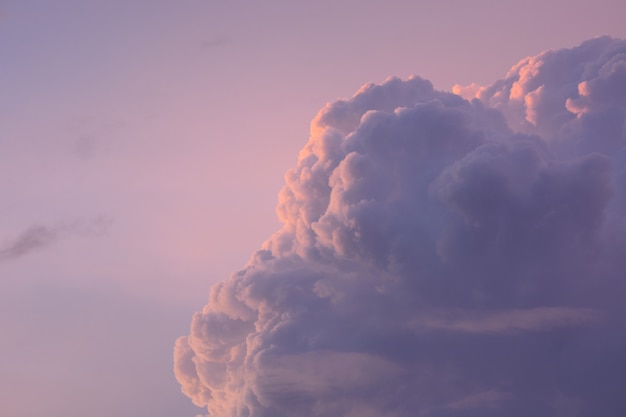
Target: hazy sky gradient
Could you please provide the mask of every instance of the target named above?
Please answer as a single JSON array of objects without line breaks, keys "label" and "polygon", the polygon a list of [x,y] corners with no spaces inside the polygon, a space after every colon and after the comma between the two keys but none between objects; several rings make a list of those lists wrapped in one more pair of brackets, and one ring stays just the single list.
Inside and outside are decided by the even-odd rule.
[{"label": "hazy sky gradient", "polygon": [[454,84],[488,84],[502,77],[517,60],[549,48],[570,47],[599,34],[626,38],[623,1],[450,1],[428,2],[406,1],[162,1],[0,0],[0,185],[3,198],[0,204],[0,414],[15,417],[86,415],[93,417],[190,417],[198,411],[182,393],[172,374],[171,351],[175,338],[188,332],[190,315],[206,302],[210,285],[242,267],[254,251],[279,227],[274,211],[283,176],[308,138],[311,119],[326,102],[351,95],[364,83],[416,74],[432,81],[438,89],[450,90]]}]

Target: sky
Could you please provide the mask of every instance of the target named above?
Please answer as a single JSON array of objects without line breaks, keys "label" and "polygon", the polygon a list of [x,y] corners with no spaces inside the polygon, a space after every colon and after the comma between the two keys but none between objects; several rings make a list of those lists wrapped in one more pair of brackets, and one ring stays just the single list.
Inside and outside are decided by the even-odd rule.
[{"label": "sky", "polygon": [[[599,70],[604,65],[621,75],[619,63],[603,42],[552,57],[543,74],[532,62],[510,69],[522,59],[549,49],[571,48],[599,35],[626,39],[625,5],[619,0],[577,1],[333,1],[299,2],[112,0],[0,0],[0,214],[0,414],[10,416],[194,417],[211,407],[217,417],[301,415],[366,415],[365,406],[378,416],[404,416],[409,408],[454,417],[471,405],[513,406],[529,385],[523,378],[508,380],[493,370],[481,387],[467,387],[467,377],[482,370],[460,366],[484,348],[482,335],[503,349],[519,347],[520,362],[554,359],[534,351],[565,344],[565,367],[595,350],[623,362],[618,353],[571,341],[593,336],[617,348],[625,342],[609,337],[619,300],[605,300],[615,289],[615,254],[608,253],[606,282],[595,291],[550,280],[545,296],[520,302],[494,282],[406,287],[403,279],[410,271],[455,278],[453,268],[491,277],[522,262],[510,253],[496,263],[478,249],[494,236],[468,234],[461,225],[491,208],[473,202],[485,177],[478,174],[487,155],[523,196],[536,186],[520,179],[526,171],[547,179],[545,195],[580,196],[599,203],[569,214],[559,212],[558,201],[549,199],[510,221],[525,226],[504,231],[515,237],[544,210],[562,219],[545,235],[525,236],[526,242],[548,242],[542,250],[554,258],[577,259],[588,247],[553,252],[553,246],[580,232],[585,240],[619,216],[621,195],[615,192],[620,164],[614,142],[590,145],[588,136],[614,137],[609,128],[623,118],[623,82]],[[248,383],[232,379],[228,389],[210,378],[222,371],[202,369],[225,364],[224,359],[197,360],[211,331],[227,340],[225,315],[242,327],[230,346],[233,363],[243,354]],[[446,125],[465,142],[419,151],[404,143],[390,150],[402,172],[389,176],[386,148],[371,138],[427,131],[439,138]],[[621,406],[607,395],[574,395],[588,386],[560,388],[556,376],[550,389],[561,415],[572,415],[604,400],[607,416]],[[329,306],[301,295],[311,288],[284,283],[286,299],[301,300],[309,315],[292,310],[289,301],[268,302],[270,289],[293,276],[302,277]],[[403,393],[372,396],[372,402],[356,401],[375,386],[373,380],[424,392],[423,403],[402,403]],[[461,370],[449,375],[456,392],[441,392],[442,379],[432,383],[396,372],[408,362],[416,374],[437,374],[440,365]],[[430,184],[444,208],[415,203],[406,174]],[[524,272],[538,277],[565,276],[595,263],[544,263],[550,269]],[[430,297],[423,317],[407,315],[414,302],[396,298],[415,291]],[[369,241],[355,244],[350,226],[381,224]],[[294,404],[285,404],[278,388],[303,384],[299,374],[310,375],[301,391],[289,393]],[[406,225],[407,209],[432,222],[432,230],[415,230],[417,221]],[[368,326],[350,340],[341,337],[357,315]],[[409,243],[418,235],[424,243],[438,235],[450,237],[421,252]],[[278,326],[286,319],[285,333],[251,332],[250,323]],[[258,282],[247,296],[236,292],[231,274],[241,270],[242,287]],[[424,342],[427,360],[390,361],[404,357]],[[516,133],[528,135],[518,146],[490,142]],[[602,377],[609,364],[592,362],[584,372]],[[443,270],[419,257],[437,256],[455,267]],[[505,219],[508,207],[489,192],[481,199],[499,207]],[[482,285],[494,284],[501,301],[493,305]],[[361,198],[382,202],[380,207],[349,208]],[[437,180],[410,167],[416,161],[438,173]],[[375,281],[383,275],[398,285],[385,291]],[[394,333],[394,319],[414,331],[409,335]],[[329,409],[310,403],[311,392],[327,400]],[[458,362],[435,354],[437,345],[456,355]],[[461,104],[449,93],[454,92],[483,104]],[[530,280],[514,284],[528,291],[543,284]],[[499,339],[495,334],[512,328],[518,331],[513,338]],[[616,242],[601,235],[597,245],[611,249]],[[451,288],[476,292],[469,302]],[[450,346],[457,342],[469,348],[463,357]],[[540,331],[563,339],[524,337]],[[358,274],[379,293],[354,283]],[[244,335],[250,336],[247,356],[240,352]],[[206,392],[223,393],[219,401],[206,401]],[[531,155],[515,172],[516,155]],[[404,251],[417,254],[412,262],[401,262]],[[543,398],[533,411],[547,416]],[[310,158],[328,162],[316,172]],[[588,72],[576,70],[578,61],[590,63]],[[245,309],[229,304],[230,297],[245,303]],[[326,332],[321,325],[327,321],[339,323]],[[533,142],[549,141],[548,152]],[[414,335],[435,333],[427,342]],[[176,344],[176,378],[171,354]],[[607,301],[604,313],[594,297]],[[380,112],[361,120],[367,109]],[[325,364],[346,371],[335,375]],[[274,343],[279,353],[263,353]],[[309,340],[306,349],[294,340]]]}]

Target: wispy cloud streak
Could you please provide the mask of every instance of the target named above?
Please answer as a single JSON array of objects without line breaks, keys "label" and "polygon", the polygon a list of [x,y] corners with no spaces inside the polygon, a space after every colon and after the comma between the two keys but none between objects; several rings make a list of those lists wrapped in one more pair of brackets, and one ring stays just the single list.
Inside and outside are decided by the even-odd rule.
[{"label": "wispy cloud streak", "polygon": [[56,226],[35,225],[28,228],[14,238],[10,240],[0,247],[0,263],[20,258],[38,250],[44,249],[52,245],[61,238],[66,235],[71,234],[83,236],[96,236],[104,233],[111,223],[111,219],[101,216],[90,220],[77,220],[70,223],[61,224]]}]

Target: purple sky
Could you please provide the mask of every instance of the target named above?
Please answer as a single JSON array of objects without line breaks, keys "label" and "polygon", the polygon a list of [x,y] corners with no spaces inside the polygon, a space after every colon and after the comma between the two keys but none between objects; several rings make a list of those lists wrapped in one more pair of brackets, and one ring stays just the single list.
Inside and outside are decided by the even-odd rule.
[{"label": "purple sky", "polygon": [[[172,347],[177,337],[189,333],[190,317],[206,303],[211,286],[244,267],[251,255],[282,226],[274,211],[286,171],[294,166],[309,137],[311,122],[320,108],[340,97],[351,97],[366,82],[382,84],[389,75],[406,79],[413,73],[450,92],[455,84],[487,86],[503,78],[520,59],[551,48],[571,48],[599,34],[626,39],[623,1],[161,1],[0,0],[0,414],[15,417],[90,415],[90,417],[192,417],[203,412],[181,393],[172,371]],[[461,219],[480,217],[489,198],[481,197],[483,158],[501,161],[497,171],[514,183],[520,174],[513,168],[516,155],[532,154],[538,178],[548,178],[546,196],[567,188],[568,178],[585,178],[585,168],[600,173],[572,193],[600,203],[567,216],[548,233],[555,245],[575,225],[589,231],[607,206],[618,213],[620,196],[602,194],[607,161],[596,156],[587,157],[592,150],[613,157],[614,143],[588,144],[590,134],[613,137],[596,126],[610,126],[623,110],[618,80],[590,82],[564,107],[555,104],[566,99],[558,82],[542,96],[533,83],[549,84],[549,75],[572,68],[573,57],[553,57],[552,71],[542,81],[530,76],[513,93],[526,98],[525,107],[503,100],[513,87],[505,82],[479,93],[480,99],[500,110],[513,130],[552,139],[558,164],[527,143],[512,150],[509,145],[464,157],[478,142],[457,149],[452,143],[456,164],[433,187],[446,208],[456,207],[461,216],[437,219],[451,226],[436,252],[467,272],[485,266],[471,259],[480,258],[480,243],[491,237],[463,234]],[[394,233],[409,227],[390,218],[380,223],[379,237],[354,248],[340,234],[349,219],[378,218],[376,206],[369,212],[342,211],[344,198],[386,199],[384,181],[403,185],[402,179],[375,172],[351,197],[339,191],[355,186],[353,175],[360,161],[332,149],[303,150],[297,171],[299,177],[286,180],[297,196],[281,195],[282,218],[288,224],[302,222],[301,256],[311,244],[306,235],[313,230],[318,240],[314,245],[352,261],[367,256],[382,267],[394,243],[411,241]],[[301,381],[295,372],[307,374],[317,363],[344,363],[348,370],[372,367],[370,374],[319,374],[313,386],[329,380],[348,388],[357,378],[398,382],[386,348],[363,351],[358,346],[339,345],[351,314],[360,314],[373,331],[361,335],[376,340],[398,336],[378,332],[376,310],[368,316],[349,306],[376,301],[376,308],[393,318],[406,318],[402,310],[408,305],[353,292],[349,277],[335,283],[319,278],[329,273],[278,258],[267,271],[303,271],[304,280],[319,282],[317,292],[339,295],[346,291],[345,310],[310,305],[310,311],[320,311],[318,318],[338,321],[327,333],[301,322],[302,337],[329,337],[324,348],[304,351],[290,346],[291,354],[264,359],[276,374],[253,374],[249,387],[266,387],[257,397],[272,396],[273,379],[285,384]],[[561,289],[559,282],[546,290],[545,303],[522,305],[504,297],[498,306],[515,310],[490,314],[480,311],[463,320],[470,306],[443,287],[419,288],[433,300],[425,317],[410,319],[406,326],[435,332],[444,329],[479,335],[496,333],[513,323],[527,333],[541,329],[566,333],[577,326],[592,330],[600,315],[596,300],[581,300]],[[374,116],[350,145],[367,157],[385,154],[367,132],[385,122],[391,136],[401,136],[406,122],[429,114],[433,122],[458,110],[438,92],[401,96],[419,81],[386,85],[380,91],[394,90],[396,95],[382,109],[380,99],[363,93],[359,99],[330,106],[314,126],[334,126],[341,131],[352,114],[360,116],[366,108],[393,114],[394,108],[437,99],[445,105],[388,117]],[[311,177],[335,182],[336,209],[314,226],[305,225],[321,208],[320,195],[307,195],[304,154],[322,152],[323,158],[345,161],[345,175],[319,172]],[[494,388],[477,389],[455,403],[433,391],[430,411],[450,414],[470,403],[515,401]],[[500,121],[477,106],[457,111],[476,123],[474,129],[506,136]],[[398,219],[415,210],[427,219],[437,209],[417,205],[410,198],[388,205]],[[489,267],[490,275],[520,262],[516,239],[504,248],[511,252]],[[549,199],[514,219],[531,228],[536,216],[557,202]],[[583,115],[579,125],[567,127],[578,135],[569,146],[567,132],[559,131],[568,115]],[[274,255],[288,251],[287,235],[273,235],[270,245]],[[575,343],[564,361],[573,361],[592,348]],[[560,398],[562,411],[582,406],[565,393]],[[430,357],[431,371],[411,362],[420,372],[435,372],[444,357]],[[443,273],[436,266],[415,261],[411,267]],[[589,365],[588,373],[598,376],[607,364]],[[588,75],[574,74],[569,82],[578,85]],[[292,330],[275,343],[289,345]],[[465,389],[465,374],[457,380],[459,393]],[[533,188],[524,182],[516,192],[527,193]],[[407,386],[425,382],[403,376]],[[360,391],[346,388],[351,402]],[[470,350],[482,348],[460,337]],[[552,265],[552,273],[562,274],[560,263]],[[376,396],[372,410],[386,403]],[[441,154],[424,160],[436,165]],[[343,411],[339,398],[328,401]],[[398,184],[398,195],[411,195]],[[552,253],[555,256],[570,256],[574,252]],[[530,279],[519,286],[539,285]],[[601,58],[587,57],[587,62],[600,62]],[[497,342],[511,348],[511,340]]]}]

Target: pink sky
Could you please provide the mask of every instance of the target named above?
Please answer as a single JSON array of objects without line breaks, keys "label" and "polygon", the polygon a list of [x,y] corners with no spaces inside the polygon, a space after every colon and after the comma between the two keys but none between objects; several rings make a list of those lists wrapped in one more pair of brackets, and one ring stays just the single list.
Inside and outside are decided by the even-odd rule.
[{"label": "pink sky", "polygon": [[295,164],[298,152],[307,141],[311,120],[324,103],[352,95],[364,82],[380,83],[393,74],[404,79],[413,74],[429,79],[439,89],[450,90],[454,84],[488,84],[502,77],[519,59],[549,48],[571,47],[600,34],[626,38],[626,5],[622,0],[566,1],[385,1],[164,1],[0,0],[0,155],[1,161],[0,252],[23,240],[25,249],[0,256],[0,415],[15,417],[87,415],[91,417],[192,417],[199,412],[181,392],[173,376],[171,351],[175,338],[188,332],[190,316],[206,302],[210,286],[243,266],[251,255],[280,226],[274,211],[284,172]]}]

